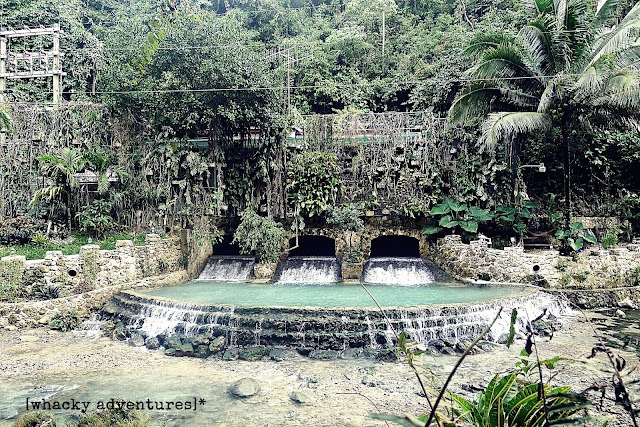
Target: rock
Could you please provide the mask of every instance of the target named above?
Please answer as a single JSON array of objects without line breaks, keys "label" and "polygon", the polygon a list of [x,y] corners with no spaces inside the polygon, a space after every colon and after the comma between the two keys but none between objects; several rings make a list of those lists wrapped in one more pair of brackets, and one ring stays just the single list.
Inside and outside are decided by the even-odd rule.
[{"label": "rock", "polygon": [[39,324],[42,325],[46,325],[50,323],[51,319],[51,318],[47,316],[42,316],[38,321]]},{"label": "rock", "polygon": [[126,333],[123,328],[115,328],[112,333],[112,338],[116,340],[123,341],[127,339]]},{"label": "rock", "polygon": [[32,336],[26,335],[24,336],[20,336],[19,339],[23,342],[35,342],[39,340],[39,338],[35,336]]},{"label": "rock", "polygon": [[227,349],[224,353],[222,357],[222,360],[226,361],[230,361],[238,359],[239,351],[235,348],[230,348],[232,349]]},{"label": "rock", "polygon": [[348,348],[341,353],[340,356],[341,359],[355,359],[361,356],[362,352],[362,349],[356,348]]},{"label": "rock", "polygon": [[225,347],[226,341],[224,336],[220,336],[213,339],[214,340],[210,342],[208,349],[211,353],[216,353],[222,351]]},{"label": "rock", "polygon": [[239,359],[249,361],[254,361],[262,359],[265,356],[269,354],[269,350],[267,348],[263,347],[256,346],[252,346],[244,349],[239,353]]},{"label": "rock", "polygon": [[208,345],[198,345],[194,353],[194,356],[198,358],[204,358],[208,357],[210,353]]},{"label": "rock", "polygon": [[1,317],[0,320],[0,327],[4,327],[8,325],[9,324],[8,317]]},{"label": "rock", "polygon": [[171,335],[165,342],[165,347],[170,348],[177,349],[182,345],[182,341],[179,336],[174,335]]},{"label": "rock", "polygon": [[365,375],[362,380],[361,382],[365,385],[371,387],[375,387],[379,384],[375,377],[372,375]]},{"label": "rock", "polygon": [[286,360],[291,360],[297,356],[297,352],[291,349],[283,348],[272,348],[269,353],[269,357],[273,360],[278,362]]},{"label": "rock", "polygon": [[249,378],[244,378],[239,380],[232,384],[229,388],[229,393],[237,397],[242,398],[250,397],[256,394],[260,391],[260,385],[255,379]]},{"label": "rock", "polygon": [[314,350],[309,353],[308,357],[315,360],[330,360],[337,359],[339,355],[339,352],[332,350]]},{"label": "rock", "polygon": [[626,315],[622,310],[618,309],[617,309],[615,313],[618,317],[623,318],[627,317],[626,316]]},{"label": "rock", "polygon": [[618,302],[618,306],[624,308],[636,309],[636,304],[628,297]]},{"label": "rock", "polygon": [[128,343],[132,346],[136,347],[140,347],[145,345],[145,342],[144,337],[138,334],[134,334],[134,335],[130,337]]},{"label": "rock", "polygon": [[395,348],[390,348],[392,349],[381,349],[375,357],[376,359],[377,360],[385,362],[395,362],[399,360],[398,355],[398,353]]},{"label": "rock", "polygon": [[207,345],[207,347],[210,343],[210,338],[206,336],[200,335],[194,338],[192,342],[193,346],[195,347],[203,345]]},{"label": "rock", "polygon": [[306,404],[312,403],[314,400],[313,398],[305,393],[298,391],[293,391],[289,393],[289,395],[290,399],[294,402],[301,405]]},{"label": "rock", "polygon": [[9,324],[16,324],[20,320],[18,315],[14,313],[14,314],[9,315],[8,320]]},{"label": "rock", "polygon": [[506,344],[508,340],[509,334],[505,332],[506,333],[501,334],[496,341],[499,344]]},{"label": "rock", "polygon": [[175,356],[176,354],[176,349],[172,348],[169,348],[165,350],[165,355],[170,356]]},{"label": "rock", "polygon": [[9,326],[5,326],[5,329],[9,331],[16,331],[18,329],[17,326],[13,325],[7,325]]},{"label": "rock", "polygon": [[146,340],[145,344],[148,349],[154,350],[159,348],[160,346],[160,342],[158,338],[156,337],[151,337]]},{"label": "rock", "polygon": [[181,345],[179,348],[176,349],[176,356],[185,356],[189,357],[193,356],[194,352],[194,348],[193,348],[192,344],[189,343]]}]

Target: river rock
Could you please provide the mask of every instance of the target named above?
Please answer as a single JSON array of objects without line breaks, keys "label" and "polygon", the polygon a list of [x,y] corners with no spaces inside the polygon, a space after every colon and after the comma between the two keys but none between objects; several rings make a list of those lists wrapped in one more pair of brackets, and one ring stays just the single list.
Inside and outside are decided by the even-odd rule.
[{"label": "river rock", "polygon": [[340,354],[336,351],[332,350],[314,350],[309,353],[308,357],[311,359],[320,360],[330,360],[337,359],[339,355]]},{"label": "river rock", "polygon": [[256,394],[260,391],[260,385],[255,379],[249,378],[244,378],[239,380],[232,384],[229,388],[229,393],[237,397],[242,398],[250,397]]},{"label": "river rock", "polygon": [[627,297],[622,300],[618,302],[618,306],[624,308],[636,309],[636,304],[628,297]]},{"label": "river rock", "polygon": [[134,334],[128,341],[129,345],[136,347],[139,347],[144,346],[145,342],[144,337],[138,334]]},{"label": "river rock", "polygon": [[39,340],[40,339],[36,336],[24,335],[25,336],[20,336],[19,339],[23,342],[35,342]]},{"label": "river rock", "polygon": [[158,349],[160,346],[160,340],[156,337],[151,337],[146,340],[145,345],[148,349],[153,350]]},{"label": "river rock", "polygon": [[207,345],[199,345],[198,347],[197,345],[195,352],[194,351],[194,356],[198,358],[204,358],[208,357],[210,353]]},{"label": "river rock", "polygon": [[239,354],[239,359],[249,361],[253,361],[260,360],[270,352],[267,348],[258,346],[253,346],[243,349]]},{"label": "river rock", "polygon": [[225,337],[223,336],[219,336],[214,339],[210,342],[209,346],[209,350],[211,353],[215,353],[219,352],[223,350],[225,346]]},{"label": "river rock", "polygon": [[171,335],[165,342],[165,347],[170,348],[177,349],[183,344],[181,338],[175,335]]},{"label": "river rock", "polygon": [[193,356],[194,352],[194,348],[193,348],[192,344],[189,343],[181,345],[178,349],[177,347],[175,355],[180,357],[181,356],[189,356],[187,357]]},{"label": "river rock", "polygon": [[616,313],[617,316],[621,318],[625,318],[626,316],[626,315],[622,310],[618,309],[617,309],[615,313]]},{"label": "river rock", "polygon": [[287,360],[291,360],[297,356],[297,352],[295,350],[284,348],[272,348],[269,353],[269,357],[273,360],[279,362]]},{"label": "river rock", "polygon": [[239,355],[239,350],[236,348],[228,348],[224,353],[222,357],[222,360],[226,361],[230,361],[237,360]]},{"label": "river rock", "polygon": [[289,393],[289,395],[290,399],[294,402],[302,405],[311,403],[315,400],[312,397],[303,392],[297,391],[293,391]]}]

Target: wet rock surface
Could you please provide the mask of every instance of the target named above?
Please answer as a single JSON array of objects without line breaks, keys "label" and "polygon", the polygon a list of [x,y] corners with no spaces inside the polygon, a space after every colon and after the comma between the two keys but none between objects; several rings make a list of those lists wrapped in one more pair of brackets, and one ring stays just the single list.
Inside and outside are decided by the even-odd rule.
[{"label": "wet rock surface", "polygon": [[239,380],[232,384],[229,388],[229,392],[233,395],[237,397],[242,398],[250,397],[260,392],[260,384],[255,379],[249,378],[244,378]]}]

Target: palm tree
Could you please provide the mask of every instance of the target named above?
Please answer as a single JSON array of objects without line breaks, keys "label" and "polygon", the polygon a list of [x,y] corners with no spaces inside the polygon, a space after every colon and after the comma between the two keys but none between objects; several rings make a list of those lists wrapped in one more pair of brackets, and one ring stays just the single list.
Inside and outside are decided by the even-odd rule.
[{"label": "palm tree", "polygon": [[82,155],[78,151],[71,148],[63,148],[56,154],[49,154],[38,156],[37,159],[39,161],[43,174],[52,180],[52,184],[38,190],[34,194],[30,203],[33,207],[41,198],[45,198],[49,201],[59,199],[66,205],[69,229],[71,231],[72,223],[72,195],[73,189],[79,186],[75,174],[82,171],[85,165],[85,161]]},{"label": "palm tree", "polygon": [[564,158],[564,189],[567,214],[571,211],[570,176],[571,131],[576,128],[591,129],[603,124],[638,128],[640,121],[640,44],[637,39],[640,32],[640,3],[636,4],[624,17],[616,22],[618,7],[616,0],[524,0],[529,22],[513,37],[497,34],[484,34],[476,37],[468,50],[469,54],[478,56],[477,64],[468,71],[472,83],[459,93],[448,114],[452,121],[463,121],[471,117],[485,117],[479,145],[481,149],[493,149],[499,143],[513,144],[518,135],[547,132],[555,127],[561,130]]}]

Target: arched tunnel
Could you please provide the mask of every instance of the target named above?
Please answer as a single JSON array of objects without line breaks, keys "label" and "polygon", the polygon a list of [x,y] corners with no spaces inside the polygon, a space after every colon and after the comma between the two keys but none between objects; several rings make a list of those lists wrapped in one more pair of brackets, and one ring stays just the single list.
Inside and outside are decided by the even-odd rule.
[{"label": "arched tunnel", "polygon": [[240,249],[238,243],[232,243],[233,238],[233,234],[226,234],[221,237],[223,237],[221,242],[213,246],[213,255],[222,255],[235,256],[240,255]]},{"label": "arched tunnel", "polygon": [[334,239],[322,236],[307,235],[298,237],[298,246],[296,249],[296,239],[294,238],[290,239],[289,243],[289,247],[294,249],[290,250],[289,256],[330,256],[332,257],[336,255],[336,244]]},{"label": "arched tunnel", "polygon": [[397,235],[388,235],[386,236],[379,236],[371,241],[371,250],[370,257],[420,257],[419,239],[413,237]]}]

